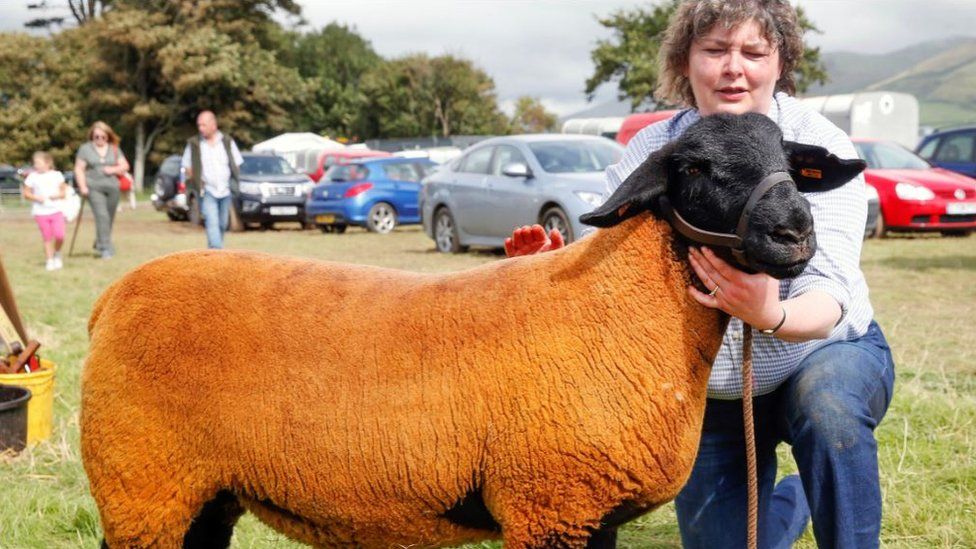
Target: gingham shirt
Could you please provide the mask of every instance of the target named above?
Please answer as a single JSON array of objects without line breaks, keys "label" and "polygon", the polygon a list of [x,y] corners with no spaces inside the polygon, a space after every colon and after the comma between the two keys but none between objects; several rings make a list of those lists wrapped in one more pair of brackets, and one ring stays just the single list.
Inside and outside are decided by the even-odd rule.
[{"label": "gingham shirt", "polygon": [[[755,396],[771,392],[791,374],[808,354],[830,342],[856,339],[865,333],[873,315],[866,283],[859,267],[859,261],[867,211],[863,176],[859,176],[835,191],[804,194],[811,206],[817,240],[817,251],[807,268],[797,277],[780,281],[780,300],[793,298],[811,290],[821,290],[832,296],[843,309],[842,319],[827,338],[792,344],[754,330],[753,363]],[[856,152],[848,136],[821,115],[804,106],[797,100],[782,92],[775,95],[768,116],[780,126],[785,140],[820,146],[842,158],[857,158]],[[631,140],[620,162],[607,168],[608,187],[611,193],[653,152],[677,137],[700,117],[695,109],[680,112],[670,119],[648,126]],[[708,397],[722,399],[736,399],[742,396],[741,372],[743,323],[734,317],[726,332],[709,380]]]}]

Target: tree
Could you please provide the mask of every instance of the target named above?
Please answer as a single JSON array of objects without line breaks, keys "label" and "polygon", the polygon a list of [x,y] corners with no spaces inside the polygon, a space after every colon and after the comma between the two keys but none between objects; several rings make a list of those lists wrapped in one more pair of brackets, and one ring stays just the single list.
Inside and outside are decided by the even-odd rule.
[{"label": "tree", "polygon": [[364,110],[367,118],[366,137],[412,137],[442,135],[507,133],[507,122],[498,107],[492,79],[469,61],[448,55],[431,58],[422,53],[392,60],[382,64],[364,75],[361,91],[364,99]]},{"label": "tree", "polygon": [[383,62],[370,43],[357,33],[355,29],[333,22],[319,30],[304,34],[285,32],[279,37],[276,49],[277,58],[285,65],[296,69],[310,87],[310,94],[300,121],[300,127],[310,128],[317,133],[344,136],[362,135],[365,129],[362,113],[362,97],[360,91],[360,82],[364,74]]},{"label": "tree", "polygon": [[556,115],[547,111],[539,99],[527,96],[521,96],[516,102],[514,114],[510,123],[510,128],[513,133],[541,133],[553,131],[556,125],[557,119]]},{"label": "tree", "polygon": [[[595,66],[593,74],[585,81],[585,92],[589,100],[593,99],[596,91],[602,84],[617,80],[619,99],[630,98],[632,110],[654,105],[654,91],[658,83],[658,55],[664,34],[671,16],[681,0],[667,0],[651,9],[620,10],[598,20],[601,25],[613,31],[612,38],[598,41],[596,47],[590,54]],[[819,49],[807,46],[802,57],[794,71],[798,92],[804,91],[815,82],[824,83],[827,77],[825,69],[819,55]],[[801,7],[797,7],[798,21],[804,32],[821,32],[806,16]]]},{"label": "tree", "polygon": [[240,16],[241,5],[250,5],[259,15],[236,19],[218,11],[211,20],[201,18],[189,0],[180,2],[140,3],[152,9],[135,6],[138,2],[116,2],[112,10],[85,26],[85,32],[95,44],[97,60],[89,69],[89,111],[95,117],[118,120],[121,129],[134,136],[133,169],[137,189],[142,189],[146,159],[157,138],[174,128],[182,134],[169,141],[178,143],[190,133],[187,128],[198,110],[211,109],[218,114],[222,126],[244,145],[254,142],[259,136],[290,127],[293,107],[307,91],[296,71],[280,66],[271,53],[262,49],[256,38],[244,40],[243,21],[250,21],[257,26],[266,25],[264,10],[277,2],[244,2],[229,4],[228,10]]},{"label": "tree", "polygon": [[87,127],[83,116],[84,102],[84,71],[89,59],[82,44],[75,41],[73,36],[61,34],[52,38],[39,38],[20,33],[0,33],[0,136],[0,161],[20,164],[28,161],[35,150],[47,150],[53,155],[57,166],[63,170],[71,165],[76,147],[82,142]]},{"label": "tree", "polygon": [[63,5],[55,5],[45,0],[26,4],[28,9],[43,12],[45,15],[30,20],[24,23],[25,27],[32,28],[42,28],[50,30],[52,26],[63,27],[66,16],[52,16],[47,14],[53,10],[63,13],[65,9],[69,11],[73,19],[79,26],[93,20],[111,6],[113,0],[67,0]]}]

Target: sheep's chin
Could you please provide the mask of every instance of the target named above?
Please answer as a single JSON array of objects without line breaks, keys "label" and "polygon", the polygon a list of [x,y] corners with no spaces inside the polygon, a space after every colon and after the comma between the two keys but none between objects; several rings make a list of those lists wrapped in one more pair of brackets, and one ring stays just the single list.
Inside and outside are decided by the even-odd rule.
[{"label": "sheep's chin", "polygon": [[793,278],[801,274],[808,264],[809,259],[805,259],[795,262],[787,264],[778,264],[766,263],[752,258],[750,261],[758,271],[763,272],[776,279],[780,280],[789,278]]}]

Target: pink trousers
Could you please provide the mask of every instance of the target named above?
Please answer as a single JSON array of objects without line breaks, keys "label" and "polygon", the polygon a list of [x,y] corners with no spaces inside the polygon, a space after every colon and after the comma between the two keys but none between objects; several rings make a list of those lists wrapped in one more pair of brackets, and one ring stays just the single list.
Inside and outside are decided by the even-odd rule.
[{"label": "pink trousers", "polygon": [[44,242],[55,240],[63,240],[65,233],[65,218],[61,212],[45,215],[38,215],[34,217],[40,229]]}]

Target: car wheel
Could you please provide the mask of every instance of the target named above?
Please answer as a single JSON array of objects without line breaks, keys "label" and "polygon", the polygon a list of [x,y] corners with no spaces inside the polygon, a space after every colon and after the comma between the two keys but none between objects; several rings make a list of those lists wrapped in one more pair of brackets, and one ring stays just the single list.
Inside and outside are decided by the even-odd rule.
[{"label": "car wheel", "polygon": [[551,207],[544,212],[542,216],[542,223],[547,235],[553,229],[558,230],[561,234],[565,243],[568,244],[573,241],[572,229],[568,218],[563,210],[558,207]]},{"label": "car wheel", "polygon": [[453,217],[449,209],[444,207],[437,211],[434,217],[434,233],[436,246],[437,250],[443,253],[458,253],[462,251],[459,239],[457,226]]},{"label": "car wheel", "polygon": [[333,231],[338,234],[342,234],[346,232],[347,226],[348,225],[343,224],[339,224],[337,225],[333,225]]},{"label": "car wheel", "polygon": [[188,218],[191,224],[195,226],[203,224],[203,218],[199,201],[195,194],[189,194],[187,198]]},{"label": "car wheel", "polygon": [[885,221],[883,213],[879,212],[877,220],[877,224],[874,232],[872,236],[876,238],[887,238],[888,232]]},{"label": "car wheel", "polygon": [[182,220],[182,216],[176,213],[177,212],[169,211],[169,209],[166,213],[167,217],[172,221],[180,221]]},{"label": "car wheel", "polygon": [[272,230],[274,226],[274,222],[261,222],[260,225],[261,230],[267,231],[268,230]]},{"label": "car wheel", "polygon": [[331,225],[318,225],[318,229],[324,234],[328,234],[333,232],[333,226]]},{"label": "car wheel", "polygon": [[395,210],[390,204],[383,202],[379,202],[371,207],[367,215],[366,222],[366,228],[371,232],[386,234],[392,231],[397,226],[397,219]]}]

